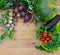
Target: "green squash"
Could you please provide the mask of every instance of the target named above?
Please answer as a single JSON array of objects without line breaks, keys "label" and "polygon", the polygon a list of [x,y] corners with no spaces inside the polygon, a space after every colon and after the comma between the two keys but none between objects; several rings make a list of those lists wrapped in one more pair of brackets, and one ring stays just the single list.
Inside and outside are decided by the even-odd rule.
[{"label": "green squash", "polygon": [[37,18],[39,19],[36,18],[36,20],[39,20],[40,19],[44,21],[48,21],[52,19],[57,15],[58,9],[58,4],[57,0],[34,0],[34,10],[35,16],[41,16]]}]

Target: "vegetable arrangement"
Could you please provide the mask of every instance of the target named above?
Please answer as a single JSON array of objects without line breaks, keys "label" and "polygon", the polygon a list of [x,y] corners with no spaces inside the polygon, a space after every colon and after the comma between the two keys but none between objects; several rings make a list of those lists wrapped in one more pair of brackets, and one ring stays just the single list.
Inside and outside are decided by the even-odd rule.
[{"label": "vegetable arrangement", "polygon": [[[36,34],[36,39],[39,39],[40,42],[40,46],[35,46],[38,49],[44,50],[48,52],[54,52],[58,50],[58,47],[60,47],[60,29],[59,28],[60,28],[60,22],[58,22],[60,18],[60,16],[57,15],[55,18],[55,19],[52,19],[50,22],[39,28],[38,29]],[[57,24],[56,27],[52,26],[51,24],[55,25],[54,24]],[[54,23],[53,21],[55,21]],[[58,22],[58,23],[57,22]],[[59,27],[58,27],[59,26]]]},{"label": "vegetable arrangement", "polygon": [[34,20],[40,22],[41,23],[47,21],[47,23],[42,25],[42,26],[37,29],[36,38],[37,39],[39,40],[40,44],[39,46],[34,46],[38,49],[44,50],[48,52],[53,52],[57,51],[59,46],[60,46],[60,24],[59,19],[60,21],[60,17],[58,14],[57,16],[58,8],[58,4],[57,0],[15,0],[9,1],[11,0],[4,0],[6,1],[2,0],[0,2],[0,9],[4,9],[12,7],[13,10],[9,11],[5,12],[7,13],[1,12],[0,13],[2,17],[0,20],[0,24],[1,23],[4,25],[5,31],[4,33],[0,35],[0,40],[5,40],[3,39],[7,36],[10,38],[8,39],[13,39],[13,33],[15,22],[17,22],[19,17],[23,17],[25,23],[26,22],[33,20],[32,18],[34,18]]},{"label": "vegetable arrangement", "polygon": [[[31,20],[32,16],[32,12],[29,10],[28,9],[28,3],[27,2],[23,2],[25,3],[23,4],[19,2],[13,2],[13,21],[17,21],[17,20],[20,16],[23,17],[24,17],[24,22],[27,22]],[[17,5],[16,6],[16,4],[17,4]]]},{"label": "vegetable arrangement", "polygon": [[[58,32],[56,28],[53,28],[53,31],[51,28],[49,31],[45,30],[45,31],[40,28],[37,30],[36,38],[39,39],[40,43],[40,46],[35,46],[36,48],[44,51],[44,50],[48,52],[56,52],[57,51],[59,46],[60,46],[60,33],[56,33]],[[59,26],[60,26],[60,25],[59,24]]]},{"label": "vegetable arrangement", "polygon": [[[10,0],[5,0],[5,1],[4,0],[1,0],[1,2],[0,2],[1,5],[0,5],[0,8],[9,8],[10,6],[13,6],[13,1],[17,3],[14,6],[17,4],[17,6],[19,6],[16,10],[18,10],[21,6],[18,5],[20,1],[22,3],[23,9],[21,8],[23,10],[23,12],[21,12],[21,14],[24,13],[23,16],[25,13],[28,13],[28,11],[33,11],[33,15],[32,16],[36,21],[40,21],[41,20],[45,22],[45,21],[48,21],[54,18],[57,15],[57,12],[58,12],[58,3],[57,0],[46,0],[46,1],[45,0],[12,0],[11,2]],[[26,15],[27,18],[29,15]],[[27,10],[29,10],[27,11]],[[48,11],[46,12],[46,11]],[[24,9],[24,10],[23,10]],[[49,19],[48,19],[49,18]]]},{"label": "vegetable arrangement", "polygon": [[10,38],[8,39],[13,39],[13,31],[12,33],[14,26],[12,19],[12,18],[13,17],[8,14],[12,11],[8,11],[5,13],[2,11],[0,11],[0,16],[1,14],[2,18],[0,18],[0,25],[2,22],[3,27],[4,25],[5,32],[2,34],[0,34],[0,40],[4,40],[6,37],[7,36]]}]

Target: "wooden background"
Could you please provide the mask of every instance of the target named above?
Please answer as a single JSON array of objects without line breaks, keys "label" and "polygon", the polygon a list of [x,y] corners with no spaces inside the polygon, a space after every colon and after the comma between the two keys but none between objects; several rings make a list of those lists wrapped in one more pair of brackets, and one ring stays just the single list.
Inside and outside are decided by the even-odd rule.
[{"label": "wooden background", "polygon": [[[0,42],[0,55],[60,55],[60,47],[59,50],[57,52],[53,53],[48,53],[44,51],[41,51],[35,48],[35,47],[33,46],[38,45],[38,40],[35,39],[36,29],[36,27],[34,23],[23,23],[23,20],[21,19],[19,19],[15,26],[14,31],[15,29],[14,34],[14,40],[9,40],[8,37],[2,42]],[[58,13],[59,15],[59,12]]]}]

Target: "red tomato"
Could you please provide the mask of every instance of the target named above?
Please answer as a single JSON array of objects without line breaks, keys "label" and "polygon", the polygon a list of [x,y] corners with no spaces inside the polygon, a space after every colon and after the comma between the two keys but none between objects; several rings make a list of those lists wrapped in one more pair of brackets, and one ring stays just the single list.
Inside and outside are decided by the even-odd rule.
[{"label": "red tomato", "polygon": [[43,32],[43,36],[46,37],[47,36],[47,32]]},{"label": "red tomato", "polygon": [[42,42],[45,44],[49,43],[45,40]]},{"label": "red tomato", "polygon": [[49,40],[50,40],[50,38],[48,36],[44,39]]}]

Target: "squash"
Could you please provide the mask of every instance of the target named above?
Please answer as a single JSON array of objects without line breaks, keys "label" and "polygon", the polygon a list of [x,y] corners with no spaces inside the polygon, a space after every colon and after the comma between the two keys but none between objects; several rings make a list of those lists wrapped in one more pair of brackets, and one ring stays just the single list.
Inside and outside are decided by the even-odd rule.
[{"label": "squash", "polygon": [[[43,21],[48,21],[52,19],[57,15],[58,9],[58,4],[57,0],[35,0],[34,3],[34,12],[35,16],[40,16],[39,19],[40,20],[41,19]],[[38,20],[37,17],[36,20]]]}]

